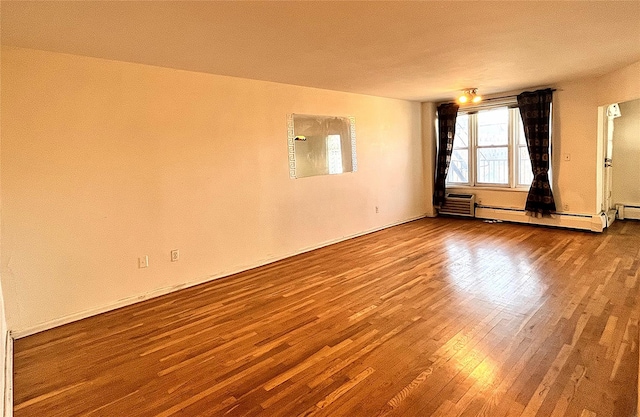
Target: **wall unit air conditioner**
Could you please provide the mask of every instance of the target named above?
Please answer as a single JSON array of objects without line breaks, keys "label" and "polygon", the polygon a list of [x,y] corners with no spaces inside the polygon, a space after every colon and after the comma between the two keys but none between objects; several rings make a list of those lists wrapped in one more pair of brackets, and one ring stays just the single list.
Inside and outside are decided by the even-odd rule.
[{"label": "wall unit air conditioner", "polygon": [[448,193],[445,198],[445,202],[439,210],[440,214],[471,217],[475,217],[475,195],[471,194],[460,194]]}]

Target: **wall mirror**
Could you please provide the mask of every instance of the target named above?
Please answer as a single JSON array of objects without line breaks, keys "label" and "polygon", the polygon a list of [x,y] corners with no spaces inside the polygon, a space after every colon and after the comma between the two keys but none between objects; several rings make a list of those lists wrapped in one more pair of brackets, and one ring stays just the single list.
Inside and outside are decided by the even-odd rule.
[{"label": "wall mirror", "polygon": [[291,178],[298,178],[321,175],[339,174],[357,171],[355,135],[355,117],[320,116],[316,115],[289,114],[287,124],[288,129],[289,169]]}]

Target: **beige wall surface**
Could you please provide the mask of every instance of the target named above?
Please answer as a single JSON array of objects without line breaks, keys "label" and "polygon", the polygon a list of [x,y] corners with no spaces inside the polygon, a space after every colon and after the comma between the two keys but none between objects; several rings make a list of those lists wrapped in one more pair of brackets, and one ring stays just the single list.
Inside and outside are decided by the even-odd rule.
[{"label": "beige wall surface", "polygon": [[620,103],[621,117],[614,119],[612,170],[612,204],[622,204],[640,206],[640,99]]},{"label": "beige wall surface", "polygon": [[640,97],[640,61],[631,64],[603,76],[598,79],[598,87],[596,91],[598,95],[598,104],[602,105],[633,100]]},{"label": "beige wall surface", "polygon": [[423,174],[425,187],[425,195],[427,207],[427,216],[434,217],[438,214],[433,205],[433,196],[435,184],[435,170],[437,155],[437,128],[436,124],[437,120],[437,108],[435,103],[431,102],[425,102],[421,104],[422,118],[422,132],[423,150],[424,170]]},{"label": "beige wall surface", "polygon": [[[421,105],[416,103],[47,52],[6,47],[2,55],[2,249],[1,268],[9,329],[23,330],[104,307],[161,289],[205,280],[244,269],[352,235],[424,215],[427,210],[423,172],[423,147],[421,139]],[[348,174],[289,179],[286,120],[287,113],[356,116],[358,172]],[[150,267],[138,269],[137,258],[148,254]],[[170,250],[180,249],[180,261],[170,262]]]},{"label": "beige wall surface", "polygon": [[[558,211],[583,214],[596,214],[600,212],[597,195],[597,155],[598,151],[597,132],[598,122],[597,103],[594,91],[597,87],[596,80],[588,79],[559,85],[557,90],[554,94],[554,104],[552,142],[552,164],[553,190]],[[568,156],[570,160],[565,160],[563,156]]]},{"label": "beige wall surface", "polygon": [[[0,362],[2,365],[2,372],[0,375],[0,392],[3,393],[3,397],[0,401],[0,416],[5,416],[5,412],[6,402],[10,400],[10,396],[5,391],[5,383],[12,371],[12,369],[6,365],[13,362],[12,358],[7,358],[7,352],[8,332],[6,318],[4,296],[2,289],[1,278],[0,281],[0,353]],[[0,89],[2,84],[2,73],[0,70]],[[1,209],[0,211],[0,236],[1,234]],[[1,122],[0,124],[0,138],[2,131]],[[2,57],[2,52],[0,49],[0,61]],[[0,156],[2,146],[0,140]],[[1,199],[2,197],[0,192],[0,208],[1,206]],[[0,259],[2,250],[0,245]],[[0,190],[1,188],[1,175],[0,177]],[[1,168],[1,157],[0,159],[0,170]],[[0,278],[2,274],[0,269]]]}]

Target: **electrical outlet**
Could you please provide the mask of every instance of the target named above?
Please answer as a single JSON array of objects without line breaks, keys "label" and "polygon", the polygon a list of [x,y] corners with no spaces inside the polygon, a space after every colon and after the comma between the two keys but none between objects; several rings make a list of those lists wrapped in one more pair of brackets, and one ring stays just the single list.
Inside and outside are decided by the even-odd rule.
[{"label": "electrical outlet", "polygon": [[379,213],[379,208],[377,205],[375,208],[375,213]]},{"label": "electrical outlet", "polygon": [[176,249],[171,251],[171,261],[174,262],[178,261],[179,259],[179,250]]},{"label": "electrical outlet", "polygon": [[149,266],[149,259],[148,255],[145,255],[145,256],[138,258],[139,268],[145,268]]}]

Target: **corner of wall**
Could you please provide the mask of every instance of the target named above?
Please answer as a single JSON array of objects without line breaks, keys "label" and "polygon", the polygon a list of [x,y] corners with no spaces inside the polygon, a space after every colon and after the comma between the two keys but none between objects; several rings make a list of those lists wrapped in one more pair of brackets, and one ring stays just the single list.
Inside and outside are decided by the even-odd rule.
[{"label": "corner of wall", "polygon": [[422,102],[421,107],[422,145],[423,155],[423,170],[425,189],[425,194],[427,199],[426,204],[426,217],[435,217],[437,214],[433,205],[432,199],[434,188],[435,162],[436,160],[436,105],[432,102]]}]

